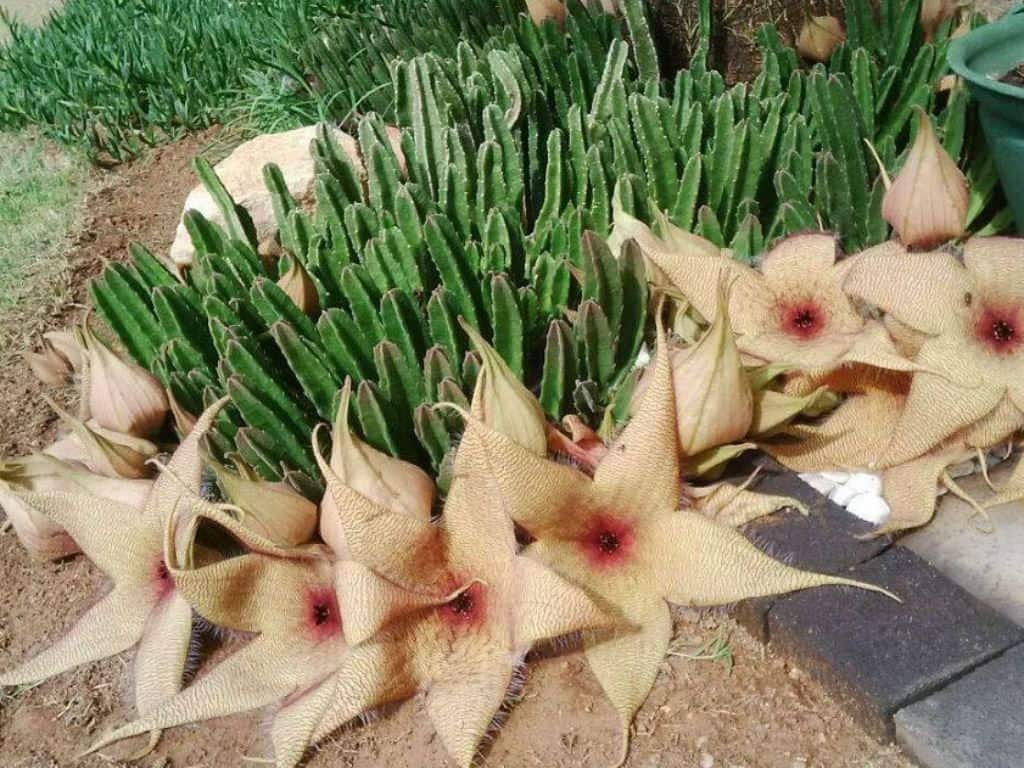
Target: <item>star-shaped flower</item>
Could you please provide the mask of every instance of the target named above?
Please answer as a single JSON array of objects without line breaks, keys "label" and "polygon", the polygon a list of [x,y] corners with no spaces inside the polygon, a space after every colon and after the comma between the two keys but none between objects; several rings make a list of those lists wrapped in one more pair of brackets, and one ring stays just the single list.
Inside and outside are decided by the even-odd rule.
[{"label": "star-shaped flower", "polygon": [[679,460],[670,362],[664,333],[659,325],[657,350],[649,386],[635,416],[597,467],[592,479],[574,468],[532,455],[506,436],[472,420],[462,445],[480,446],[507,512],[535,541],[524,550],[524,557],[535,558],[583,588],[600,604],[624,618],[617,628],[585,635],[586,654],[591,667],[626,727],[649,693],[671,638],[672,626],[669,603],[706,607],[828,584],[842,584],[878,589],[864,584],[790,568],[768,557],[733,529],[695,512],[680,511]]},{"label": "star-shaped flower", "polygon": [[201,502],[190,524],[193,535],[200,522],[213,523],[244,546],[246,554],[225,559],[213,552],[201,553],[214,560],[197,568],[176,562],[173,525],[165,547],[169,569],[178,591],[197,613],[218,627],[257,634],[254,639],[184,690],[142,717],[107,734],[89,749],[94,752],[116,741],[148,732],[257,709],[273,704],[280,705],[272,721],[271,734],[276,754],[282,761],[297,760],[306,750],[319,713],[318,688],[328,680],[333,689],[333,676],[344,662],[346,647],[342,632],[342,618],[335,591],[334,569],[325,546],[315,545],[286,550],[259,536],[227,515]]},{"label": "star-shaped flower", "polygon": [[915,370],[915,366],[901,356],[880,323],[864,319],[841,289],[848,262],[837,262],[838,242],[832,235],[811,233],[795,235],[781,241],[762,258],[759,271],[736,261],[727,254],[693,247],[675,247],[653,235],[645,225],[624,221],[620,225],[623,236],[633,237],[651,262],[706,320],[715,317],[719,285],[730,286],[728,312],[736,335],[737,346],[749,361],[787,365],[806,374],[809,389],[814,389],[821,377],[842,366],[863,365],[894,370]]},{"label": "star-shaped flower", "polygon": [[345,636],[352,647],[333,694],[324,693],[325,713],[312,738],[319,738],[368,708],[407,697],[419,690],[425,691],[427,709],[442,740],[457,765],[470,766],[483,737],[506,698],[521,662],[532,643],[611,623],[608,615],[579,588],[570,584],[533,558],[519,556],[512,523],[505,513],[490,459],[480,443],[467,435],[457,453],[452,484],[439,525],[385,509],[340,483],[326,462],[320,461],[341,522],[352,559],[339,564],[339,596],[345,612]]},{"label": "star-shaped flower", "polygon": [[[23,494],[28,506],[46,515],[69,534],[85,555],[115,583],[112,591],[86,613],[61,640],[18,667],[0,675],[0,686],[35,683],[87,663],[112,656],[137,646],[134,665],[136,710],[144,717],[180,690],[192,634],[192,609],[176,588],[164,558],[164,532],[169,518],[183,497],[197,495],[203,469],[198,446],[225,401],[220,401],[205,412],[191,435],[182,442],[140,509],[85,494],[56,492]],[[155,744],[160,732],[152,733],[146,754]]]},{"label": "star-shaped flower", "polygon": [[851,294],[880,308],[901,323],[923,336],[916,360],[921,369],[914,375],[904,409],[878,465],[886,468],[920,457],[948,440],[961,440],[969,447],[990,447],[1024,427],[1024,241],[1012,238],[973,238],[965,245],[962,262],[948,253],[909,253],[898,247],[869,252],[853,259],[844,288]]}]

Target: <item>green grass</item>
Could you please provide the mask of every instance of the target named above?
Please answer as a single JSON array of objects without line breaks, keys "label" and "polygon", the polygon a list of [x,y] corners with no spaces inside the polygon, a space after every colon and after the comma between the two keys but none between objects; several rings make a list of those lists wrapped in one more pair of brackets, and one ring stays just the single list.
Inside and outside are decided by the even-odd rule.
[{"label": "green grass", "polygon": [[[77,219],[88,179],[87,167],[82,160],[62,151],[51,143],[29,131],[0,134],[0,323],[8,319],[15,308],[37,299],[42,302],[51,297],[67,265],[62,252],[67,235]],[[17,333],[16,328],[6,328],[6,332]]]},{"label": "green grass", "polygon": [[11,42],[0,48],[0,131],[35,125],[60,142],[86,147],[99,159],[119,161],[138,153],[146,146],[174,139],[186,132],[227,120],[248,97],[253,79],[288,78],[301,93],[305,84],[297,55],[307,36],[323,19],[349,15],[361,0],[71,0],[39,30],[15,22],[0,12],[10,27]]}]

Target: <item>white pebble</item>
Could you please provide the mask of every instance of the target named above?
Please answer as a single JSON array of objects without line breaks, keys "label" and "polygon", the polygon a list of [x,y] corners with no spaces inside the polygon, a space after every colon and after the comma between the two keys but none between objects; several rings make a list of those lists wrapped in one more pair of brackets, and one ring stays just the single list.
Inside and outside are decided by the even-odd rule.
[{"label": "white pebble", "polygon": [[841,471],[824,471],[817,474],[835,483],[841,485],[849,481],[850,477],[850,473]]},{"label": "white pebble", "polygon": [[882,480],[881,476],[873,473],[861,472],[853,473],[846,485],[844,486],[859,493],[870,494],[876,496],[882,495]]},{"label": "white pebble", "polygon": [[830,500],[842,507],[846,507],[854,497],[858,495],[858,491],[846,485],[839,485],[829,495]]},{"label": "white pebble", "polygon": [[801,480],[812,487],[821,494],[827,496],[836,486],[835,482],[825,477],[820,473],[804,473],[798,475]]},{"label": "white pebble", "polygon": [[877,495],[863,493],[854,497],[846,507],[848,512],[865,521],[879,526],[890,518],[891,510],[885,499]]},{"label": "white pebble", "polygon": [[699,760],[699,764],[700,768],[712,768],[715,764],[714,757],[707,753],[702,753]]}]

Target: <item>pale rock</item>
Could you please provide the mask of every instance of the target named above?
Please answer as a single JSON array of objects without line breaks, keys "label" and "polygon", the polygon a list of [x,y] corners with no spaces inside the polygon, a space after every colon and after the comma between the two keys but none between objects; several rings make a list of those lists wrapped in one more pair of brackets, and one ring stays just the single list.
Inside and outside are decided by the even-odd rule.
[{"label": "pale rock", "polygon": [[829,495],[837,485],[835,482],[825,477],[820,473],[805,473],[797,475],[802,481],[813,488],[819,493],[825,496]]},{"label": "pale rock", "polygon": [[857,491],[844,484],[845,485],[838,485],[829,495],[829,499],[838,505],[845,508],[858,493]]},{"label": "pale rock", "polygon": [[841,471],[824,471],[817,474],[823,477],[833,482],[833,483],[841,485],[846,483],[850,478],[850,473]]},{"label": "pale rock", "polygon": [[855,496],[851,499],[846,508],[849,513],[865,521],[875,525],[879,525],[887,521],[892,511],[885,499],[880,496],[867,493],[863,493]]},{"label": "pale rock", "polygon": [[[271,195],[264,182],[263,169],[270,162],[279,166],[288,189],[301,207],[312,203],[315,186],[316,170],[311,147],[316,138],[319,127],[314,125],[279,133],[262,135],[243,143],[215,167],[217,174],[236,203],[247,210],[256,230],[258,243],[276,235],[277,229]],[[171,268],[176,272],[191,265],[196,251],[182,219],[179,224],[170,250]],[[210,221],[223,226],[225,222],[209,192],[200,184],[191,191],[186,199],[183,214],[190,210],[197,211]],[[363,171],[355,139],[338,129],[331,128],[334,138],[362,175]]]},{"label": "pale rock", "polygon": [[859,494],[869,494],[875,496],[881,496],[883,487],[881,475],[865,472],[857,472],[852,474],[849,480],[847,481],[846,486]]}]

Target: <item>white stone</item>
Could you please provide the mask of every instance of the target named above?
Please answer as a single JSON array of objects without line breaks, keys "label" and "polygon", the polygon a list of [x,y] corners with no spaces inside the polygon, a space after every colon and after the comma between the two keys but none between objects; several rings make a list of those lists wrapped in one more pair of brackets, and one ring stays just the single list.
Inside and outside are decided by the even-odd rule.
[{"label": "white stone", "polygon": [[883,487],[881,475],[865,472],[857,472],[852,474],[845,486],[859,493],[864,493],[876,496],[881,496]]},{"label": "white stone", "polygon": [[888,503],[881,496],[868,493],[861,493],[852,498],[846,508],[849,513],[865,521],[875,525],[879,525],[887,521],[891,514],[891,509]]},{"label": "white stone", "polygon": [[802,481],[813,488],[819,493],[827,497],[836,486],[835,482],[825,477],[819,473],[805,473],[797,475]]},{"label": "white stone", "polygon": [[858,495],[858,492],[847,485],[838,485],[829,495],[830,500],[840,506],[845,508],[854,497]]},{"label": "white stone", "polygon": [[830,480],[834,483],[841,485],[849,481],[850,477],[850,473],[841,471],[823,471],[817,474]]},{"label": "white stone", "polygon": [[[311,149],[320,127],[314,125],[279,133],[262,135],[241,144],[226,158],[215,166],[218,176],[237,204],[245,208],[253,222],[259,244],[277,233],[277,226],[271,195],[264,182],[263,168],[272,162],[280,168],[288,190],[302,208],[312,206],[316,176],[316,165]],[[190,192],[186,199],[183,214],[190,210],[196,210],[212,222],[223,226],[225,222],[213,199],[203,186],[199,185]],[[191,265],[195,250],[183,221],[179,223],[170,252],[171,267],[177,271]],[[340,148],[349,158],[360,175],[365,174],[355,139],[338,129],[332,128],[332,133]],[[389,126],[387,130],[392,148],[398,158],[403,174],[405,170],[398,129]]]}]

